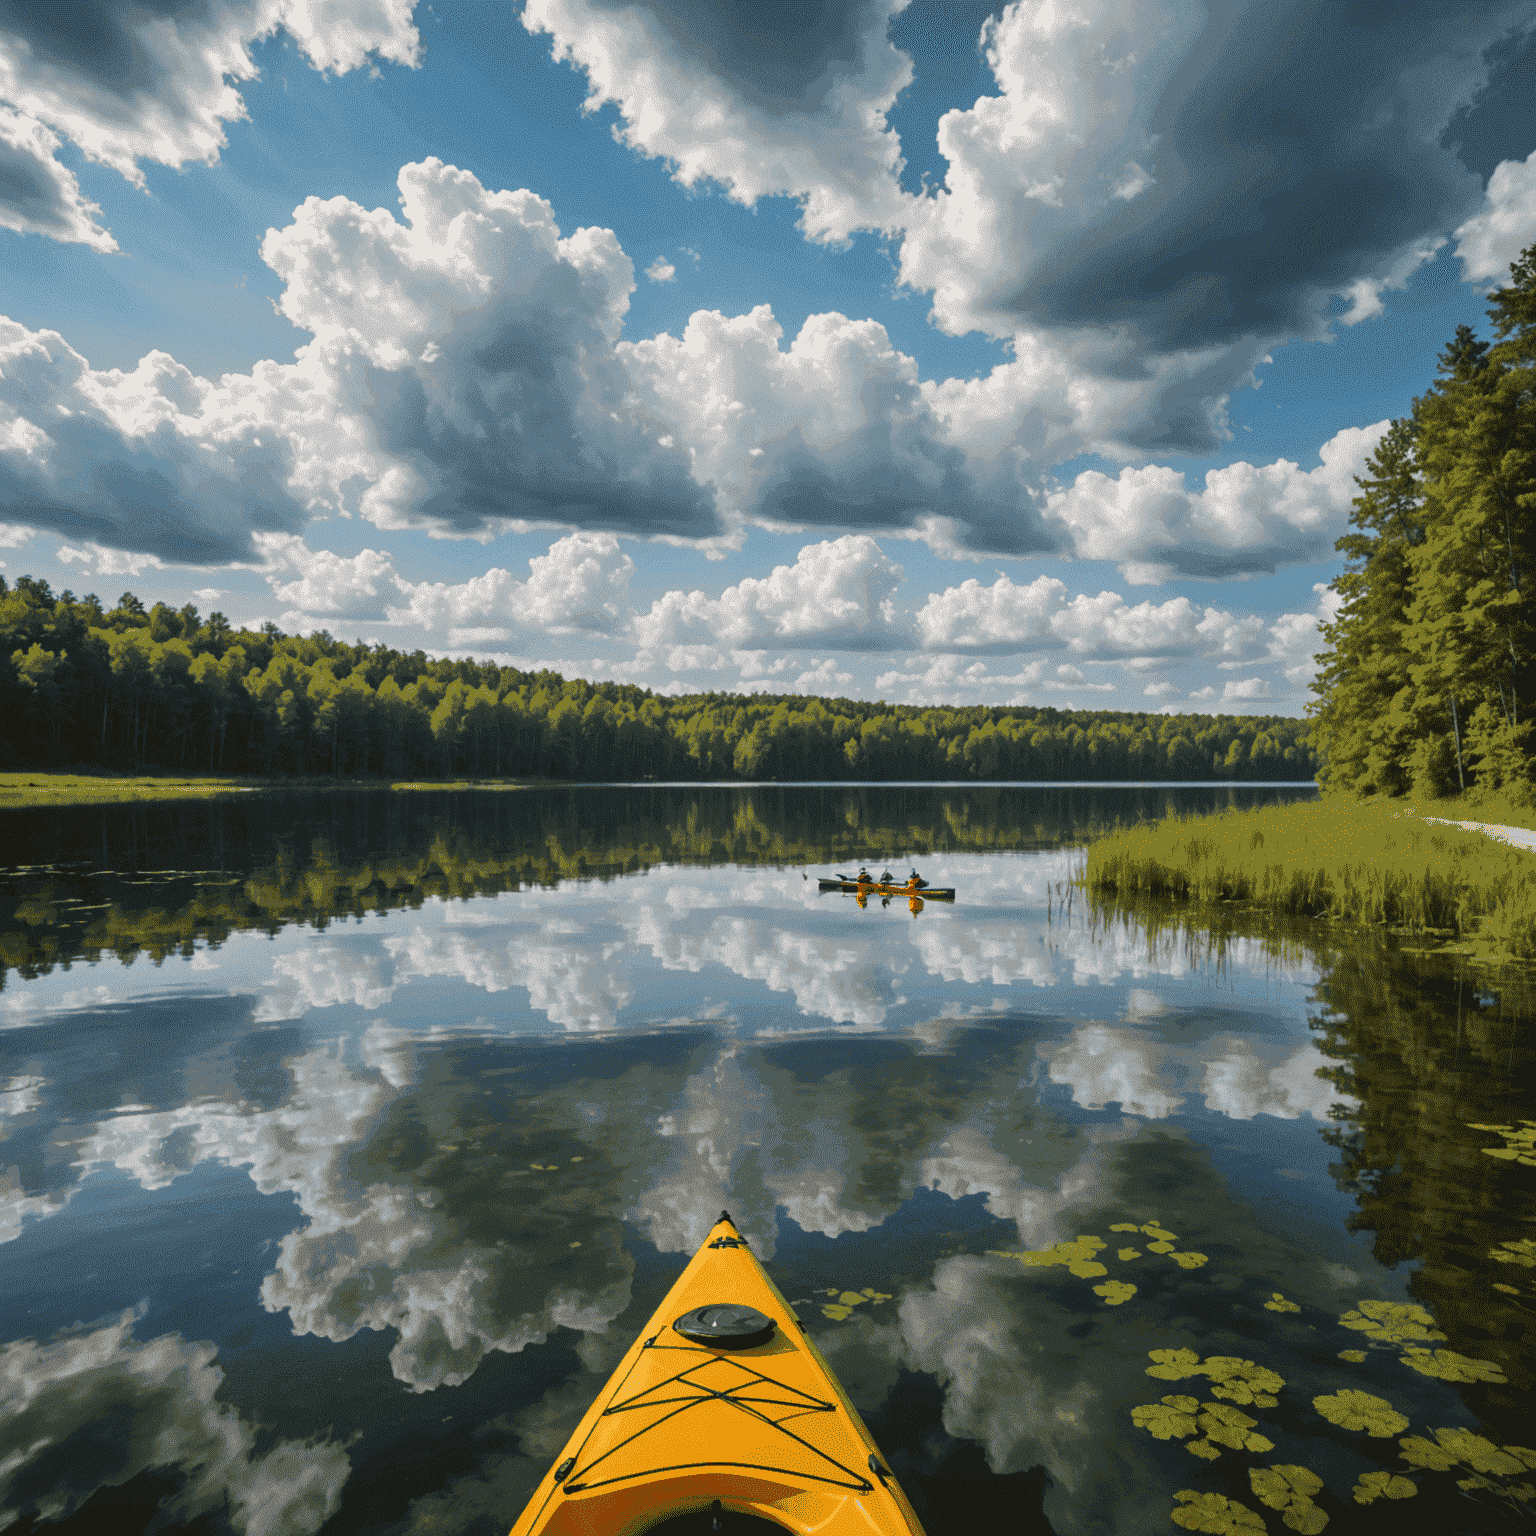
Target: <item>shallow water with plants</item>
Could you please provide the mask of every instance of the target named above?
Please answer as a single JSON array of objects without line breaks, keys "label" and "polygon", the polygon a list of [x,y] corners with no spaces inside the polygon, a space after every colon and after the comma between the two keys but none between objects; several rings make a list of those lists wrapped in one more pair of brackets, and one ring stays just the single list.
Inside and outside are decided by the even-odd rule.
[{"label": "shallow water with plants", "polygon": [[[1297,799],[1297,788],[835,786],[539,789],[518,794],[343,792],[0,814],[0,1523],[20,1532],[503,1533],[598,1387],[724,1206],[832,1361],[933,1536],[997,1529],[1066,1533],[1420,1528],[1467,1533],[1530,1527],[1536,1502],[1529,1325],[1536,1302],[1536,1116],[1528,971],[1413,950],[1390,935],[1237,911],[1201,920],[1157,899],[1114,908],[1074,886],[1092,832],[1167,814]],[[815,879],[864,863],[916,864],[954,904],[820,895]]]}]

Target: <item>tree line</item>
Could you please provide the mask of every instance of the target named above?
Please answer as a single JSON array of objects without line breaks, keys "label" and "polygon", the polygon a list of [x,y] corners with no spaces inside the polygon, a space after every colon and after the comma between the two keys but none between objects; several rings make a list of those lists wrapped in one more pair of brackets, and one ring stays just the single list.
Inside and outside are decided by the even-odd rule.
[{"label": "tree line", "polygon": [[145,603],[128,592],[108,611],[94,595],[54,594],[46,581],[23,575],[11,587],[0,576],[0,753],[8,767],[84,766],[255,775],[550,777],[577,780],[929,779],[966,780],[1312,779],[1316,765],[1305,721],[1269,716],[1177,716],[984,706],[925,708],[817,697],[712,693],[667,697],[632,685],[601,683],[337,640],[325,632],[288,636],[273,624],[236,630],[222,614]]},{"label": "tree line", "polygon": [[1326,645],[1308,713],[1315,719],[1324,784],[1363,794],[1457,794],[1475,786],[1536,799],[1531,733],[1536,720],[1536,688],[1530,667],[1536,615],[1530,591],[1536,543],[1536,244],[1514,261],[1508,285],[1489,294],[1488,312],[1496,338],[1490,345],[1462,324],[1439,356],[1437,378],[1404,418],[1392,422],[1358,483],[1351,521],[1356,530],[1336,542],[1351,562],[1331,587],[1343,599],[1334,621],[1322,628]]}]

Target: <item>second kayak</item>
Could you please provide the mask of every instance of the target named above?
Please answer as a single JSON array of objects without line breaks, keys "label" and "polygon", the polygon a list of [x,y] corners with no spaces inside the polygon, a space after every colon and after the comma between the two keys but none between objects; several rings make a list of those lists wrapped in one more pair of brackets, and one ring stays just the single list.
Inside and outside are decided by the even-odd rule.
[{"label": "second kayak", "polygon": [[717,1530],[726,1517],[749,1517],[806,1536],[923,1536],[922,1527],[862,1421],[823,1357],[726,1213],[721,1218],[595,1399],[511,1530],[514,1536],[636,1536],[681,1516],[714,1516]]}]

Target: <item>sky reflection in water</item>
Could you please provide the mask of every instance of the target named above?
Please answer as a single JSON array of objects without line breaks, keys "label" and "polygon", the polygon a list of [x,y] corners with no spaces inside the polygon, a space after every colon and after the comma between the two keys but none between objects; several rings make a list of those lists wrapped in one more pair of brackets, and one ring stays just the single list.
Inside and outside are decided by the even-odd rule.
[{"label": "sky reflection in water", "polygon": [[[1131,1426],[1130,1408],[1191,1388],[1146,1377],[1149,1349],[1257,1358],[1289,1383],[1276,1412],[1260,1414],[1278,1462],[1307,1463],[1341,1495],[1386,1453],[1326,1424],[1306,1404],[1345,1385],[1381,1394],[1420,1425],[1479,1424],[1457,1387],[1402,1369],[1399,1350],[1343,1366],[1338,1316],[1364,1298],[1409,1301],[1410,1269],[1379,1265],[1321,1129],[1360,1118],[1358,1099],[1317,1072],[1317,956],[1236,937],[1217,962],[1177,937],[1059,907],[1078,854],[1048,846],[1027,852],[940,852],[921,862],[962,899],[917,913],[820,894],[798,869],[658,865],[615,879],[574,880],[229,939],[155,967],[106,962],[6,981],[0,1190],[7,1427],[0,1471],[2,1517],[92,1515],[119,1530],[194,1521],[251,1532],[504,1530],[612,1363],[723,1206],[729,1207],[826,1349],[936,1534],[1001,1510],[1040,1507],[1056,1532],[1165,1530],[1173,1491],[1217,1488],[1252,1502],[1241,1450],[1207,1465]],[[1103,1239],[1103,1272],[1136,1292],[1112,1305],[1093,1289],[1104,1280],[1007,1257],[1082,1235]],[[1111,1228],[1158,1222],[1207,1261],[1193,1268]]]}]

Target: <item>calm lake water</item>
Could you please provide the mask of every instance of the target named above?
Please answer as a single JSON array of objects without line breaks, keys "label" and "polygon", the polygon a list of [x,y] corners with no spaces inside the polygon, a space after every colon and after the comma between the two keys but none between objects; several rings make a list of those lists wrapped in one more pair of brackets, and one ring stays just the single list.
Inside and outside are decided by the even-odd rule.
[{"label": "calm lake water", "polygon": [[[1310,795],[1310,788],[575,787],[561,792],[253,795],[235,802],[0,814],[0,1524],[18,1532],[503,1533],[603,1379],[724,1206],[826,1350],[933,1536],[983,1531],[1159,1532],[1200,1494],[1238,1500],[1281,1528],[1504,1530],[1536,1476],[1493,1448],[1536,1441],[1529,1429],[1536,1158],[1517,1155],[1533,1082],[1528,983],[1320,927],[1190,929],[1171,909],[1096,912],[1069,886],[1091,826]],[[960,893],[920,910],[817,893],[815,877],[886,859]],[[1410,1480],[1416,1503],[1355,1501],[1374,1473]]]}]

